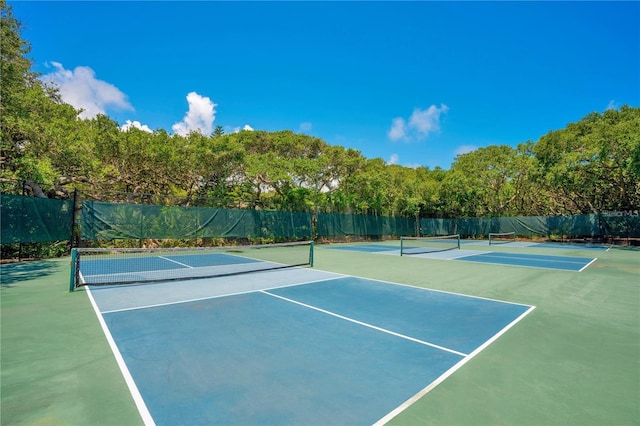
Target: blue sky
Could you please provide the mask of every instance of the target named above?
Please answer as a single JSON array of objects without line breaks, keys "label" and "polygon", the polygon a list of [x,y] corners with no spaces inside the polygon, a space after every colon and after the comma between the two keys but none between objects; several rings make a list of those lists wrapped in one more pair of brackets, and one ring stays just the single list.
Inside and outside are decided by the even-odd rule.
[{"label": "blue sky", "polygon": [[23,24],[22,37],[31,43],[34,70],[59,86],[65,101],[85,110],[84,117],[104,113],[122,125],[133,124],[147,129],[181,133],[199,129],[205,133],[219,124],[229,133],[243,128],[272,131],[287,129],[323,138],[327,143],[360,150],[364,156],[407,166],[450,167],[456,155],[479,147],[535,141],[551,130],[558,130],[590,113],[626,105],[640,107],[640,2],[148,2],[51,2],[9,1],[15,16]]}]

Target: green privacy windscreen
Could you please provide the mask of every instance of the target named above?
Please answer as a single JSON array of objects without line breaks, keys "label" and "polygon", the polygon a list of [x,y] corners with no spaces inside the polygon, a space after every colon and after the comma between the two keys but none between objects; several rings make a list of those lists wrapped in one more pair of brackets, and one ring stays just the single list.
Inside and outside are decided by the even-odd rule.
[{"label": "green privacy windscreen", "polygon": [[219,238],[252,238],[256,237],[271,238],[310,238],[312,234],[311,213],[208,208],[201,207],[161,206],[154,205],[120,204],[97,202],[84,202],[82,210],[82,238],[86,240],[139,239],[149,238],[162,239]]},{"label": "green privacy windscreen", "polygon": [[318,236],[391,236],[416,235],[416,220],[412,218],[375,216],[371,215],[339,214],[337,213],[318,213]]},{"label": "green privacy windscreen", "polygon": [[602,215],[589,214],[587,215],[556,216],[505,217],[487,218],[439,219],[421,219],[421,234],[426,235],[441,235],[458,233],[466,237],[485,236],[491,233],[504,233],[515,232],[516,236],[529,237],[550,237],[554,236],[565,237],[597,237],[606,235],[616,237],[635,238],[640,237],[640,215]]},{"label": "green privacy windscreen", "polygon": [[33,197],[28,197],[20,195],[0,194],[1,229],[0,236],[0,243],[4,244],[21,243],[33,243],[70,240],[71,239],[73,207],[73,201]]}]

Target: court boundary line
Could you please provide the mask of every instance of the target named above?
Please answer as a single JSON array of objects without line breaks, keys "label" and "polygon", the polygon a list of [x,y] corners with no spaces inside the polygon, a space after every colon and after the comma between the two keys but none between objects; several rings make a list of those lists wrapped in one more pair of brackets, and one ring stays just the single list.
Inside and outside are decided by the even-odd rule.
[{"label": "court boundary line", "polygon": [[584,270],[589,266],[595,262],[598,258],[593,258],[591,261],[578,271],[578,272],[582,272]]},{"label": "court boundary line", "polygon": [[266,290],[260,290],[259,292],[269,296],[283,300],[310,309],[350,322],[385,333],[411,341],[430,347],[457,355],[462,357],[466,357],[469,355],[449,348],[401,334],[379,327],[345,316],[311,305],[272,293]]},{"label": "court boundary line", "polygon": [[548,245],[555,245],[555,247],[539,247],[543,249],[546,248],[555,248],[572,249],[583,251],[587,251],[591,250],[596,251],[602,251],[606,252],[610,251],[613,245],[590,246],[586,245],[582,245],[579,243],[573,243],[551,242],[539,242],[537,243],[533,243],[529,246],[525,247],[534,247]]},{"label": "court boundary line", "polygon": [[[455,250],[450,253],[457,255],[446,258],[441,258],[429,257],[429,253],[424,253],[428,256],[417,256],[434,260],[456,260],[461,258],[479,255],[494,253],[493,251],[481,251],[461,249],[459,250]],[[464,251],[472,252],[474,253],[463,253]]]},{"label": "court boundary line", "polygon": [[136,406],[144,424],[148,426],[155,426],[155,423],[129,370],[120,351],[119,350],[102,314],[98,308],[97,304],[94,299],[92,294],[90,288],[87,288],[87,294],[90,301],[97,316],[100,325],[106,337],[108,343],[116,360],[118,366],[125,381]]},{"label": "court boundary line", "polygon": [[[147,305],[103,311],[102,314],[107,314],[151,308],[174,305],[201,301],[247,294],[256,293],[266,290],[271,290],[301,285],[313,284],[314,283],[344,278],[349,276],[342,274],[335,274],[339,276],[330,277],[298,283],[289,284],[281,286],[270,287],[263,289],[255,289],[244,291],[203,297],[156,304]],[[154,284],[145,284],[149,286]],[[118,288],[117,286],[112,288]]]},{"label": "court boundary line", "polygon": [[[457,260],[476,263],[479,264],[494,265],[512,267],[524,268],[546,270],[568,272],[581,272],[598,259],[599,258],[591,258],[592,260],[585,266],[579,270],[573,269],[564,269],[551,267],[535,266],[516,264],[501,263],[497,262],[483,261],[479,261],[469,260],[465,258],[461,258],[459,259],[451,259],[453,260]],[[572,264],[578,264],[580,263],[574,262],[566,262]],[[471,257],[470,255],[465,257]],[[507,260],[507,257],[503,258]],[[557,263],[561,263],[558,260]],[[496,253],[495,251],[491,253]]]},{"label": "court boundary line", "polygon": [[[350,278],[356,278],[388,284],[406,287],[409,287],[426,291],[431,291],[440,293],[453,295],[484,300],[495,302],[504,303],[522,306],[527,307],[531,307],[532,305],[525,303],[514,302],[491,298],[487,297],[479,296],[444,290],[435,289],[428,287],[422,287],[417,285],[411,284],[407,284],[384,280],[360,276],[350,275],[344,275],[341,277],[337,277],[337,279]],[[327,272],[328,271],[320,270],[323,272]]]},{"label": "court boundary line", "polygon": [[189,269],[193,269],[194,267],[181,262],[179,262],[177,261],[164,256],[158,256],[158,258],[172,262],[185,267]]},{"label": "court boundary line", "polygon": [[523,319],[537,307],[529,304],[529,309],[524,312],[501,330],[484,343],[437,378],[420,391],[411,397],[373,424],[373,426],[381,426],[387,423],[404,411],[423,397],[456,372],[488,346],[494,342]]},{"label": "court boundary line", "polygon": [[501,263],[474,261],[470,260],[460,259],[460,261],[473,262],[478,264],[482,264],[494,266],[501,266],[521,268],[536,269],[540,270],[555,271],[565,272],[569,273],[574,272],[580,272],[579,270],[571,269],[564,269],[549,267],[543,267],[523,265],[516,265]]},{"label": "court boundary line", "polygon": [[[483,256],[487,255],[490,257],[501,258],[506,259],[529,260],[539,260],[533,257],[526,257],[527,255],[534,256],[541,256],[561,258],[566,258],[571,256],[561,256],[547,255],[529,254],[521,253],[514,256],[503,256],[506,254],[514,254],[507,252],[508,253],[500,252],[489,252],[484,254],[480,254]],[[582,262],[574,261],[568,261],[549,259],[538,259],[546,262],[555,263],[582,264]],[[586,257],[582,259],[590,259],[594,260],[598,258],[590,258]]]}]

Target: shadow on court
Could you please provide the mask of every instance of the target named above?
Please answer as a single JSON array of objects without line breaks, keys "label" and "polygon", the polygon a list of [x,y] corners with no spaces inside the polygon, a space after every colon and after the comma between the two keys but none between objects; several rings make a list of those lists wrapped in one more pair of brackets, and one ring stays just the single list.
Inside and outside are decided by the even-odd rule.
[{"label": "shadow on court", "polygon": [[58,270],[58,265],[54,263],[46,261],[25,261],[27,262],[22,262],[0,265],[0,287],[7,288],[13,287],[17,283],[45,277],[52,274]]}]

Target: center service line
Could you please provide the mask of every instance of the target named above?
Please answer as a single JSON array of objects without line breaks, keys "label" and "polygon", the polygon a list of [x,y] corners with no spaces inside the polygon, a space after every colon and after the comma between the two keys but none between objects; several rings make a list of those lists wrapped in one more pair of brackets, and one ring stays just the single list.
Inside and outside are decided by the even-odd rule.
[{"label": "center service line", "polygon": [[188,268],[193,269],[194,267],[181,262],[179,262],[177,261],[164,256],[157,256],[161,259],[169,261],[185,267]]},{"label": "center service line", "polygon": [[404,335],[388,330],[366,323],[329,311],[310,305],[291,299],[262,290],[260,292],[273,297],[311,309],[351,322],[360,325],[379,331],[412,341],[427,346],[458,355],[462,357],[469,356],[467,354],[451,349]]}]

